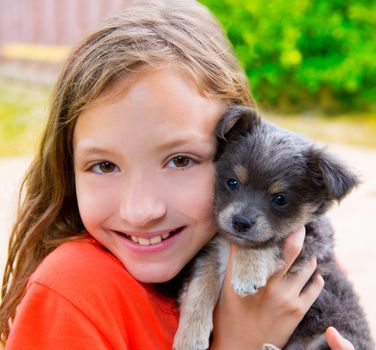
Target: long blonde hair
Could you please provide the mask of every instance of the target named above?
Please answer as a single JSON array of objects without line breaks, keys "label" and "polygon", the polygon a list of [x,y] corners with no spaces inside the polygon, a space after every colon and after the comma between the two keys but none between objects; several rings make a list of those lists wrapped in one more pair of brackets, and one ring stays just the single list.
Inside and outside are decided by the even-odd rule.
[{"label": "long blonde hair", "polygon": [[84,228],[79,215],[75,192],[72,141],[73,132],[77,118],[82,110],[103,92],[129,73],[141,66],[157,67],[164,64],[175,64],[189,72],[204,91],[226,101],[252,105],[247,80],[221,27],[206,8],[194,1],[175,0],[177,1],[154,1],[134,6],[108,20],[72,51],[65,64],[55,87],[48,121],[39,150],[26,175],[21,190],[22,198],[10,239],[9,254],[4,275],[0,313],[2,341],[6,341],[17,306],[23,297],[28,279],[46,255],[63,242],[81,237]]}]

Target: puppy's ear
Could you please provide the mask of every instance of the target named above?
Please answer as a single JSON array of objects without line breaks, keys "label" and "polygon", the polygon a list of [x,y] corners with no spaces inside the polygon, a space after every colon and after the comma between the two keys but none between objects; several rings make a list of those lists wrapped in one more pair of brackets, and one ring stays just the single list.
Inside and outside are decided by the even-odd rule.
[{"label": "puppy's ear", "polygon": [[336,159],[323,150],[312,146],[308,153],[308,160],[307,164],[311,174],[312,183],[314,188],[324,190],[327,195],[327,199],[340,201],[355,187],[360,183],[359,178]]},{"label": "puppy's ear", "polygon": [[222,117],[219,122],[216,128],[216,135],[220,141],[228,141],[240,135],[244,135],[251,130],[253,126],[260,123],[260,118],[257,113],[253,108],[240,105],[231,105],[226,112]]}]

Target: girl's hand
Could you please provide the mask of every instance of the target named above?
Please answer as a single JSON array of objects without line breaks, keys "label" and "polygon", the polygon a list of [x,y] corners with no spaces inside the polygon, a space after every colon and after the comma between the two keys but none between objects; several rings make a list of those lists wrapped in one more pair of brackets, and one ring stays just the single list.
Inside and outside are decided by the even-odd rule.
[{"label": "girl's hand", "polygon": [[214,313],[214,323],[212,349],[240,350],[245,349],[261,349],[264,343],[270,343],[280,348],[284,346],[303,317],[320,293],[324,283],[322,278],[319,274],[308,287],[303,290],[303,288],[314,272],[316,267],[316,261],[312,260],[300,272],[286,276],[286,274],[301,250],[305,235],[305,229],[304,228],[289,236],[285,243],[284,256],[286,264],[284,268],[271,276],[266,286],[258,290],[257,293],[243,298],[236,294],[231,287],[230,278],[232,267],[231,263],[237,248],[233,245],[229,265],[220,298]]},{"label": "girl's hand", "polygon": [[347,340],[340,335],[337,330],[333,327],[329,327],[326,331],[325,333],[328,344],[331,350],[355,350],[354,346]]}]

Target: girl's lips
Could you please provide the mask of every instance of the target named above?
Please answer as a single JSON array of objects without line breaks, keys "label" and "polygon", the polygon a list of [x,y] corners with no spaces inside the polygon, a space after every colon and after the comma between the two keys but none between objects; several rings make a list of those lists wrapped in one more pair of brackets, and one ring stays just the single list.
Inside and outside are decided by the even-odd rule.
[{"label": "girl's lips", "polygon": [[176,229],[172,230],[168,232],[164,231],[165,232],[159,235],[155,235],[150,238],[145,238],[131,234],[127,234],[122,232],[116,231],[112,231],[114,232],[123,239],[124,244],[131,249],[138,252],[155,252],[166,249],[169,246],[176,240],[179,235],[185,228],[185,225]]}]

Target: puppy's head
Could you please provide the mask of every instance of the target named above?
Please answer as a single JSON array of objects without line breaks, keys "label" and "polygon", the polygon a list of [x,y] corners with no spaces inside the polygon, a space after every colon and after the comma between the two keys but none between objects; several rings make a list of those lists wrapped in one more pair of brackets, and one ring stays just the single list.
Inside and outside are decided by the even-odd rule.
[{"label": "puppy's head", "polygon": [[216,161],[217,178],[215,196],[215,212],[220,232],[239,244],[256,247],[279,241],[302,225],[323,214],[334,201],[339,201],[359,183],[357,177],[331,156],[308,140],[300,136],[261,120],[253,109],[247,107],[235,106],[229,108],[217,126],[217,133],[219,148]]}]

